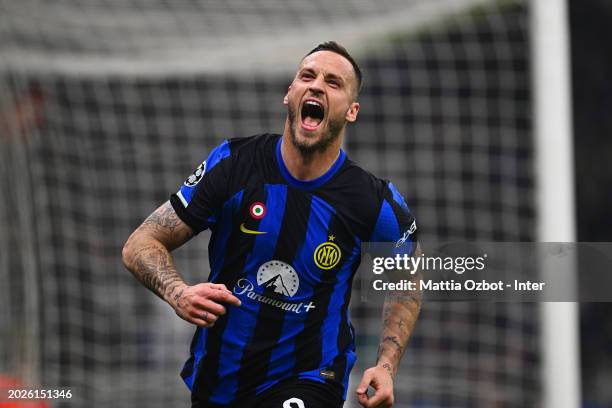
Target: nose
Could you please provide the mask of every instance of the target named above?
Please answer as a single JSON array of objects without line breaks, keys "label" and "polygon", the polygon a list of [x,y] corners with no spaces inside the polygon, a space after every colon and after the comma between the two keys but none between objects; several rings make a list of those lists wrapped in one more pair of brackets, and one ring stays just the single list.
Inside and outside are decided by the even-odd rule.
[{"label": "nose", "polygon": [[309,90],[314,93],[322,93],[324,88],[324,79],[322,75],[318,75],[310,84]]}]

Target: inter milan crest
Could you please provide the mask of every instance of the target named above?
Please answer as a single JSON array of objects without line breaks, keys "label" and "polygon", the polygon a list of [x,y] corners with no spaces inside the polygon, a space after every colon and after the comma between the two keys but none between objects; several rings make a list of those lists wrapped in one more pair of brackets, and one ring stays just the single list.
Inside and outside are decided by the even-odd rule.
[{"label": "inter milan crest", "polygon": [[184,185],[188,187],[192,187],[198,184],[198,183],[202,178],[205,172],[206,168],[206,161],[203,162],[203,163],[199,165],[192,175],[191,175],[185,180]]},{"label": "inter milan crest", "polygon": [[330,235],[327,241],[317,246],[314,252],[314,261],[317,266],[322,269],[326,270],[330,269],[334,267],[339,263],[341,256],[341,251],[338,245],[332,241],[336,238],[332,235]]}]

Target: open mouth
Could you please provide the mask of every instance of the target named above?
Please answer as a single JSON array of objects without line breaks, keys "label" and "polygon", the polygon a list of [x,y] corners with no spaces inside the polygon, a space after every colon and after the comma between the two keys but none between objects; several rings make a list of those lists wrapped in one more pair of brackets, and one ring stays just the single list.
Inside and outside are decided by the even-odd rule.
[{"label": "open mouth", "polygon": [[325,112],[323,106],[319,102],[312,100],[307,100],[302,104],[301,114],[302,126],[308,130],[315,130],[321,123],[324,117]]}]

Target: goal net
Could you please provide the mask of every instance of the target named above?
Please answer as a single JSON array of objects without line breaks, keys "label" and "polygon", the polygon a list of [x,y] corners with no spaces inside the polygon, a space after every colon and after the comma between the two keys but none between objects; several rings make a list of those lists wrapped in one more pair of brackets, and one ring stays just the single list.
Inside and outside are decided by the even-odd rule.
[{"label": "goal net", "polygon": [[[268,132],[281,133],[284,120],[283,96],[301,56],[317,44],[332,38],[347,46],[363,67],[364,80],[359,121],[348,129],[345,148],[351,158],[379,176],[391,179],[406,198],[419,223],[422,240],[534,241],[535,237],[533,140],[529,64],[528,9],[523,1],[447,0],[352,0],[348,1],[248,0],[173,2],[160,0],[88,1],[0,0],[0,186],[0,374],[17,378],[32,386],[72,388],[72,400],[54,401],[57,406],[128,407],[189,406],[189,394],[178,376],[194,328],[176,317],[170,308],[136,282],[121,265],[120,250],[130,232],[180,184],[212,147],[225,138]],[[538,305],[521,303],[426,302],[396,382],[396,407],[523,407],[536,405],[541,395]],[[359,286],[356,282],[351,310],[360,355],[346,407],[358,407],[352,396],[362,370],[375,362],[381,311],[359,301]],[[205,234],[176,252],[176,265],[190,283],[205,281],[209,272]]]}]

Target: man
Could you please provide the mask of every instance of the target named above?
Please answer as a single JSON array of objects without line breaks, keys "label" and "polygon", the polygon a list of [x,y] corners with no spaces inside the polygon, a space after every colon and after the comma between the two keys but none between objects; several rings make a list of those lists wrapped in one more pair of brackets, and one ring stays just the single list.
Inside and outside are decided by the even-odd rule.
[{"label": "man", "polygon": [[[360,261],[360,244],[369,241],[399,242],[411,255],[416,249],[415,223],[403,199],[391,183],[378,179],[348,160],[341,146],[347,123],[356,121],[360,106],[356,100],[361,84],[361,71],[347,51],[335,42],[325,42],[304,57],[283,101],[288,111],[282,136],[268,134],[229,140],[217,147],[167,202],[155,211],[129,238],[123,250],[124,263],[137,279],[172,306],[179,317],[198,326],[191,345],[191,356],[180,374],[192,392],[192,407],[319,408],[341,407],[346,396],[349,373],[355,361],[353,330],[348,315],[352,279]],[[390,407],[393,403],[393,379],[419,311],[419,298],[397,297],[385,301],[382,339],[376,366],[366,370],[356,391],[363,407]],[[170,252],[207,227],[213,231],[209,245],[211,272],[207,283],[187,285],[174,267]]]}]

